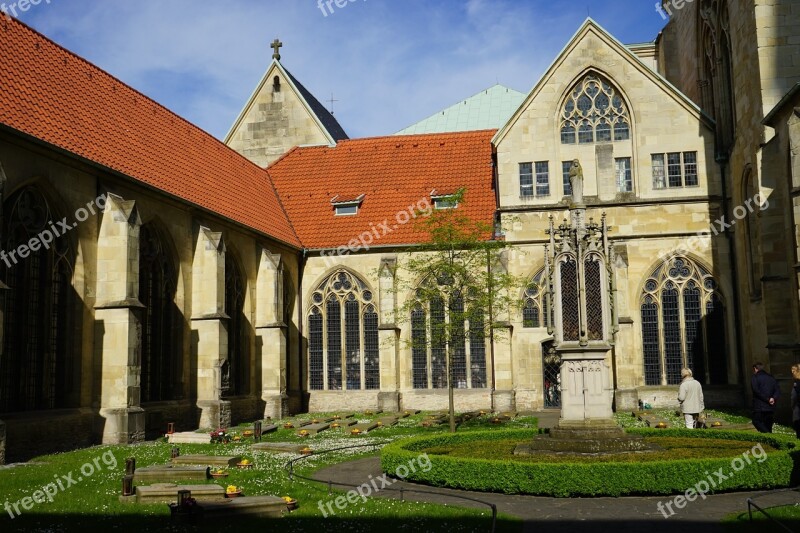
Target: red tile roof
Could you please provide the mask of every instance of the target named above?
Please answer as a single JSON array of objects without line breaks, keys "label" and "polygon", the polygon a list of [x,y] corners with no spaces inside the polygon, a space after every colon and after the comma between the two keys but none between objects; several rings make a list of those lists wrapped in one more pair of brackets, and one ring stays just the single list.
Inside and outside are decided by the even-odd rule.
[{"label": "red tile roof", "polygon": [[[374,242],[372,246],[420,243],[427,238],[419,226],[412,223],[402,224],[404,216],[399,214],[420,201],[431,201],[430,194],[434,189],[447,195],[465,187],[466,193],[462,208],[471,218],[491,224],[495,213],[491,140],[496,130],[485,131],[343,140],[335,147],[306,147],[296,148],[274,163],[268,170],[295,229],[307,249],[328,249],[347,245],[349,241],[374,228],[381,234],[385,232],[381,225],[386,222],[391,231]],[[334,216],[333,198],[356,198],[366,195],[356,216]]]},{"label": "red tile roof", "polygon": [[0,20],[0,123],[106,167],[283,242],[299,247],[300,243],[280,204],[268,174],[211,136],[110,75],[56,44],[20,22]]}]

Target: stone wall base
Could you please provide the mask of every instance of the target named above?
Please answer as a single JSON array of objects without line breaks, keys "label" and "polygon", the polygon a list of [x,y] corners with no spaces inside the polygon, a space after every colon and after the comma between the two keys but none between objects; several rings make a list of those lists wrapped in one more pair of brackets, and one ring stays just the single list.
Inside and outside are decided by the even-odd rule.
[{"label": "stone wall base", "polygon": [[262,396],[262,401],[264,404],[263,419],[271,418],[277,420],[290,416],[289,415],[290,409],[290,397],[285,393],[264,393]]},{"label": "stone wall base", "polygon": [[401,409],[401,396],[399,392],[380,392],[378,395],[378,409],[382,410],[385,413],[398,413]]},{"label": "stone wall base", "polygon": [[226,428],[230,427],[232,421],[231,410],[231,406],[230,402],[221,400],[198,400],[197,407],[200,411],[199,422],[199,428],[204,429],[211,429]]},{"label": "stone wall base", "polygon": [[515,390],[495,390],[492,395],[492,410],[496,412],[511,412],[516,411],[516,405]]},{"label": "stone wall base", "polygon": [[102,437],[101,444],[128,444],[145,441],[145,428],[146,424],[145,411],[140,407],[130,407],[132,408],[112,409],[101,409],[99,413],[101,420],[97,421],[102,425],[101,431]]}]

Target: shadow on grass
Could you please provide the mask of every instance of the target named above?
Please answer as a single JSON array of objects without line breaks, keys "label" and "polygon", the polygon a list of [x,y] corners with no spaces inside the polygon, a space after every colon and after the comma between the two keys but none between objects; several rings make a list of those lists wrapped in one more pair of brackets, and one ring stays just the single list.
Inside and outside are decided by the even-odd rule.
[{"label": "shadow on grass", "polygon": [[[11,520],[7,514],[0,518],[0,532],[55,532],[76,533],[125,531],[152,532],[161,531],[197,533],[228,531],[279,531],[283,533],[305,532],[326,533],[351,532],[355,531],[389,533],[396,532],[442,533],[455,531],[464,532],[487,533],[491,531],[491,518],[453,518],[443,519],[409,516],[403,519],[316,517],[286,516],[282,518],[218,517],[207,519],[199,517],[191,523],[173,520],[169,515],[148,516],[138,515],[129,515],[113,517],[77,515],[24,515]],[[498,519],[496,533],[521,533],[523,525],[520,521]]]}]

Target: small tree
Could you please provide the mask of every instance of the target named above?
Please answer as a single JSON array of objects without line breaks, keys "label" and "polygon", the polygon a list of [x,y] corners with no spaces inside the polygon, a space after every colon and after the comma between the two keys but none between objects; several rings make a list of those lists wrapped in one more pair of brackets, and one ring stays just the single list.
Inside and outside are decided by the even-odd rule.
[{"label": "small tree", "polygon": [[464,349],[466,336],[473,342],[485,342],[487,337],[492,345],[498,317],[504,317],[519,305],[519,292],[524,284],[519,279],[509,274],[503,266],[500,256],[506,245],[505,241],[494,239],[494,228],[489,224],[471,219],[465,215],[463,207],[466,190],[462,190],[446,199],[448,209],[434,209],[430,215],[416,217],[418,227],[428,235],[428,240],[405,255],[399,262],[396,290],[401,294],[414,294],[397,308],[396,322],[411,323],[411,330],[422,327],[425,335],[412,336],[406,343],[414,350],[429,350],[444,359],[444,369],[437,363],[440,378],[443,369],[449,396],[450,431],[455,432],[454,386],[453,359],[456,352]]}]

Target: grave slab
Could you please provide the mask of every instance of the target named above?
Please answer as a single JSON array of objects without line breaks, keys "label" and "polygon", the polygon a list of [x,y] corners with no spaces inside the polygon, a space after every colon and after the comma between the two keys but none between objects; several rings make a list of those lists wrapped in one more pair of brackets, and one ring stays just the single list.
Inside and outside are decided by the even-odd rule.
[{"label": "grave slab", "polygon": [[155,465],[142,468],[137,468],[134,473],[134,482],[148,482],[163,481],[182,480],[186,479],[193,480],[198,480],[209,479],[210,468],[201,466]]},{"label": "grave slab", "polygon": [[209,518],[226,518],[234,516],[250,516],[271,517],[278,518],[288,511],[287,503],[283,499],[272,496],[258,496],[254,497],[243,497],[199,504],[204,519]]},{"label": "grave slab", "polygon": [[367,433],[377,428],[378,426],[377,422],[373,422],[361,423],[357,424],[351,428],[351,432],[354,429],[358,429],[362,434]]},{"label": "grave slab", "polygon": [[394,417],[385,417],[383,418],[382,418],[377,421],[380,426],[389,427],[396,425],[398,421],[398,419]]},{"label": "grave slab", "polygon": [[141,504],[170,503],[175,503],[178,499],[178,492],[185,490],[191,491],[192,498],[199,500],[222,500],[225,496],[225,489],[218,485],[213,484],[195,485],[181,485],[164,483],[147,486],[142,486],[136,487],[136,503]]},{"label": "grave slab", "polygon": [[241,462],[242,458],[238,456],[222,456],[200,455],[184,455],[172,459],[172,464],[183,465],[206,465],[224,467],[233,467]]},{"label": "grave slab", "polygon": [[312,425],[316,424],[320,424],[329,423],[335,420],[335,418],[333,417],[314,417],[311,421]]},{"label": "grave slab", "polygon": [[335,429],[333,425],[337,424],[339,425],[338,427],[344,428],[348,428],[352,426],[357,424],[357,420],[347,419],[342,419],[334,422],[331,426],[332,429]]},{"label": "grave slab", "polygon": [[306,447],[305,445],[293,443],[268,442],[264,443],[253,444],[251,447],[252,451],[275,453],[300,453],[300,451]]},{"label": "grave slab", "polygon": [[210,433],[185,432],[181,432],[168,435],[168,442],[171,444],[211,444],[211,437]]},{"label": "grave slab", "polygon": [[314,435],[326,430],[330,428],[330,423],[319,423],[317,424],[313,424],[305,427],[302,429],[310,434]]}]

